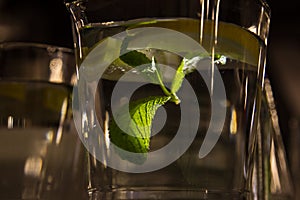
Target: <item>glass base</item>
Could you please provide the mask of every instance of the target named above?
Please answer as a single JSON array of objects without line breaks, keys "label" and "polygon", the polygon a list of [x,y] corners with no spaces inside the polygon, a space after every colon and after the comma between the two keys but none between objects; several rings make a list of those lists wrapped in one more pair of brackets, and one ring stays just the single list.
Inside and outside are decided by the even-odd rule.
[{"label": "glass base", "polygon": [[168,200],[183,199],[187,200],[191,199],[206,200],[246,200],[244,193],[239,191],[228,191],[216,190],[212,191],[206,190],[188,190],[169,188],[151,188],[147,187],[145,188],[129,188],[131,189],[122,188],[114,189],[110,191],[100,191],[96,189],[89,190],[89,194],[90,200],[128,200],[132,199],[136,200],[153,199],[161,199]]}]

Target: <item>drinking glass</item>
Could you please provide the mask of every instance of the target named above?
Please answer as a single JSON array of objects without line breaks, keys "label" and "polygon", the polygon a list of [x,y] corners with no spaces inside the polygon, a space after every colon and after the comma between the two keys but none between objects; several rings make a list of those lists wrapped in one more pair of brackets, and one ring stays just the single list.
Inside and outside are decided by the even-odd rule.
[{"label": "drinking glass", "polygon": [[[63,199],[81,195],[78,191],[82,191],[80,186],[82,179],[82,167],[81,163],[83,158],[82,146],[74,128],[70,104],[72,88],[75,72],[75,62],[73,50],[44,44],[30,43],[18,43],[13,42],[0,44],[0,95],[1,99],[0,112],[0,199]],[[71,186],[75,189],[71,192]]]},{"label": "drinking glass", "polygon": [[260,171],[253,173],[255,161],[260,158],[256,156],[258,134],[257,127],[265,65],[267,39],[270,20],[270,10],[265,1],[255,0],[138,0],[125,1],[115,0],[78,0],[64,2],[72,16],[77,69],[77,84],[74,88],[73,105],[75,125],[82,141],[89,153],[87,176],[88,180],[87,191],[92,199],[224,199],[263,198],[258,191],[264,190],[261,184],[253,181],[253,176],[264,176]]}]

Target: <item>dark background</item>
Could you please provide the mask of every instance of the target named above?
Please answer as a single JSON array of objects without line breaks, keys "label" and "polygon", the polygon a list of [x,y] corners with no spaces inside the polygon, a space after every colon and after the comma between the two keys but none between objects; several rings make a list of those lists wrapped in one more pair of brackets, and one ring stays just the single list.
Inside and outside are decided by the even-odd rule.
[{"label": "dark background", "polygon": [[[299,127],[300,121],[300,62],[298,61],[300,58],[300,23],[295,16],[299,15],[300,2],[295,0],[288,0],[282,1],[268,0],[272,12],[270,32],[268,42],[267,75],[270,78],[274,93],[279,116],[280,125],[290,164],[293,171],[295,172],[300,170],[300,150],[294,149],[300,147],[300,131]],[[66,47],[73,48],[73,44],[70,18],[62,0],[0,0],[0,42],[7,41],[37,42]]]}]

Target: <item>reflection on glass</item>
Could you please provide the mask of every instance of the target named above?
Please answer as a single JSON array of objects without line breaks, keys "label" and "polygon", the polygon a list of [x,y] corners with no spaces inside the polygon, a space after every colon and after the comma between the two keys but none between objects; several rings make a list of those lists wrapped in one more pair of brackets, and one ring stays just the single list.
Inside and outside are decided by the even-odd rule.
[{"label": "reflection on glass", "polygon": [[266,197],[273,199],[292,199],[294,194],[293,184],[290,172],[290,168],[287,161],[286,152],[284,144],[282,139],[281,130],[279,125],[278,116],[271,86],[270,82],[267,78],[265,81],[264,94],[262,100],[262,106],[260,118],[260,129],[263,133],[264,137],[264,150],[262,151],[265,155],[264,164],[264,172],[268,178],[267,181],[270,182],[270,187],[265,189],[267,192],[265,193]]}]

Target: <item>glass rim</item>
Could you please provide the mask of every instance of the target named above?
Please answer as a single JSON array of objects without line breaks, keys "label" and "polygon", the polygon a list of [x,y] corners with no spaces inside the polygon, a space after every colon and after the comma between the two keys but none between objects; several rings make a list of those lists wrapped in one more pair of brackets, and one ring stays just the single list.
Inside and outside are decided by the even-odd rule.
[{"label": "glass rim", "polygon": [[[0,81],[44,81],[56,83],[63,83],[73,85],[72,81],[73,75],[76,71],[75,66],[75,51],[70,48],[47,44],[45,43],[23,42],[4,42],[0,44]],[[15,59],[15,55],[20,56]]]},{"label": "glass rim", "polygon": [[271,16],[271,9],[267,1],[265,0],[259,0],[259,2],[260,2],[262,7],[266,10],[263,11],[268,14],[270,18]]},{"label": "glass rim", "polygon": [[74,53],[74,50],[71,48],[64,47],[56,45],[46,44],[46,43],[28,42],[1,42],[0,45],[0,49],[18,48],[20,47],[31,48],[48,49],[53,49],[67,53]]}]

